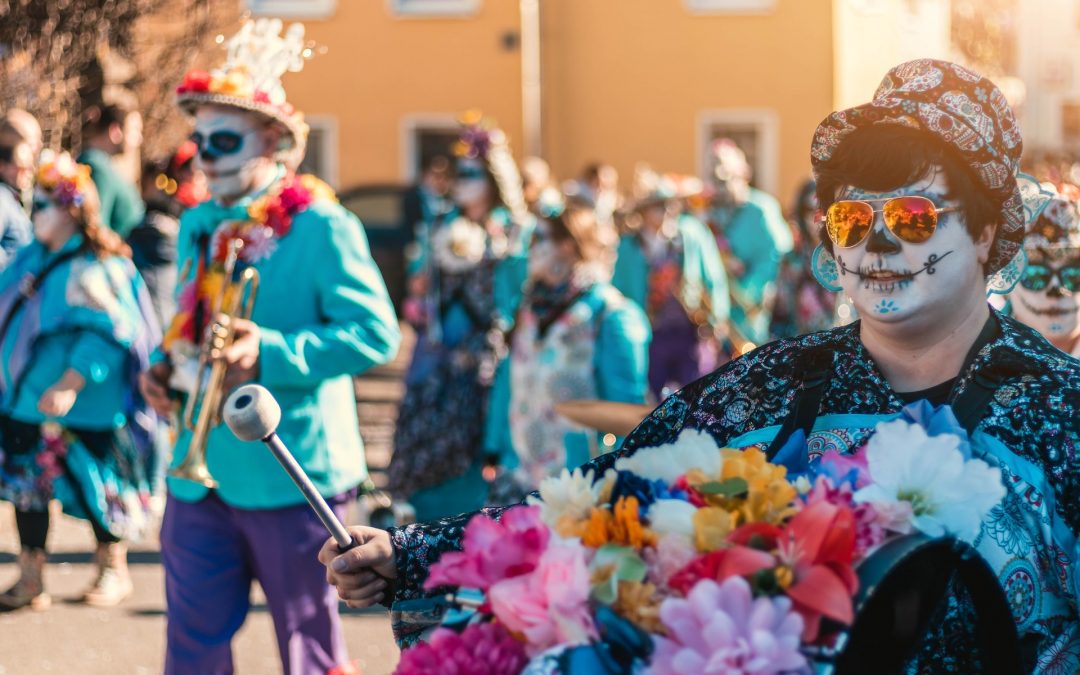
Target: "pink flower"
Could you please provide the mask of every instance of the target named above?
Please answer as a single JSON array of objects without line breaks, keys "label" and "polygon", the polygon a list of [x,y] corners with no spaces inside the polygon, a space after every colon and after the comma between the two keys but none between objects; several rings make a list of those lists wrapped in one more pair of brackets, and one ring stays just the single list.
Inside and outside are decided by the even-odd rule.
[{"label": "pink flower", "polygon": [[693,561],[698,555],[694,546],[683,537],[676,535],[663,535],[659,540],[655,548],[644,548],[643,557],[648,567],[648,576],[651,581],[661,587],[666,587],[673,576]]},{"label": "pink flower", "polygon": [[697,583],[686,598],[667,598],[661,606],[660,617],[668,631],[668,637],[654,636],[655,649],[647,672],[653,675],[683,675],[713,673],[739,673],[758,674],[785,673],[806,668],[806,659],[799,651],[803,622],[786,597],[764,597],[754,600],[748,583],[740,577],[732,577],[721,583],[706,579]]},{"label": "pink flower", "polygon": [[419,644],[402,652],[401,659],[395,672],[399,675],[517,675],[527,663],[523,644],[515,639],[498,623],[469,624],[461,634],[445,628],[436,629],[429,642]]},{"label": "pink flower", "polygon": [[843,455],[832,448],[820,457],[817,473],[826,475],[831,478],[834,484],[848,483],[853,485],[856,490],[870,483],[866,446],[865,445],[852,455]]},{"label": "pink flower", "polygon": [[554,543],[541,555],[535,570],[528,574],[503,580],[493,585],[488,594],[493,613],[509,630],[524,635],[529,653],[534,654],[556,645],[571,645],[587,643],[598,635],[588,604],[590,580],[583,547],[577,540]]},{"label": "pink flower", "polygon": [[445,585],[486,590],[495,583],[507,578],[529,573],[536,567],[542,553],[547,548],[550,532],[540,519],[540,508],[536,506],[520,506],[507,510],[499,522],[480,514],[471,519],[464,530],[463,551],[446,553],[431,568],[425,588],[430,589]]},{"label": "pink flower", "polygon": [[[824,476],[819,476],[811,490],[804,498],[807,507],[823,502],[851,509],[855,519],[855,559],[860,560],[866,556],[868,552],[883,543],[886,537],[886,524],[890,519],[877,511],[874,504],[855,504],[853,497],[853,489],[850,483],[845,482],[836,488],[830,479]],[[910,508],[906,516],[910,518]],[[905,514],[899,514],[902,519]]]}]

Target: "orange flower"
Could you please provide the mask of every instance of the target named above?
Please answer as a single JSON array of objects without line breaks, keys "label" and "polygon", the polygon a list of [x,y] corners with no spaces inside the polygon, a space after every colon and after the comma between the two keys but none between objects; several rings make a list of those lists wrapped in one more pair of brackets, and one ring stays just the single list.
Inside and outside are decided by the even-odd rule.
[{"label": "orange flower", "polygon": [[796,496],[796,490],[786,479],[786,468],[766,461],[764,452],[752,447],[745,449],[725,449],[721,451],[723,462],[719,478],[707,476],[699,471],[687,472],[687,483],[695,489],[700,491],[706,483],[715,482],[723,483],[735,479],[745,482],[745,489],[736,495],[710,493],[704,489],[703,496],[708,504],[719,507],[738,516],[738,524],[765,522],[773,524],[781,523],[795,513],[792,503]]},{"label": "orange flower", "polygon": [[615,504],[613,510],[597,507],[593,508],[588,519],[575,527],[569,523],[566,524],[571,536],[577,536],[581,538],[584,545],[593,548],[598,548],[608,543],[628,546],[638,549],[648,545],[655,545],[657,538],[655,533],[643,526],[640,520],[638,499],[632,496],[623,496]]}]

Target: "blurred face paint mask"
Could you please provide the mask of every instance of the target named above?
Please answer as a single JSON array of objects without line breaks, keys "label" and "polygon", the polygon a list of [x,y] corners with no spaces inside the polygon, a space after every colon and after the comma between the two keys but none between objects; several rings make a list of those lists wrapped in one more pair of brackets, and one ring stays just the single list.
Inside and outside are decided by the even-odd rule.
[{"label": "blurred face paint mask", "polygon": [[[929,198],[913,195],[879,200],[839,200],[830,206],[826,215],[826,229],[834,244],[841,248],[851,248],[857,246],[865,240],[873,228],[876,213],[882,213],[885,225],[893,234],[903,241],[914,244],[921,244],[930,239],[936,230],[940,214],[957,211],[959,207],[937,207]],[[883,202],[880,210],[875,210],[870,201]]]},{"label": "blurred face paint mask", "polygon": [[196,110],[195,126],[191,139],[198,147],[195,165],[205,173],[210,190],[214,197],[228,199],[237,198],[255,189],[255,176],[260,163],[273,161],[264,156],[265,147],[259,134],[261,126],[253,114],[218,108],[207,107]]}]

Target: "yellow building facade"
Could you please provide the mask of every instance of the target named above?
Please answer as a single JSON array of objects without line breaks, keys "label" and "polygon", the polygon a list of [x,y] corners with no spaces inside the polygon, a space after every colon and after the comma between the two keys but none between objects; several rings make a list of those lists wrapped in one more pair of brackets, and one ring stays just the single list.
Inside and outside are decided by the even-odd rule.
[{"label": "yellow building facade", "polygon": [[[887,66],[912,55],[943,56],[948,44],[947,0],[539,0],[539,149],[559,178],[574,177],[588,161],[613,163],[627,188],[636,162],[643,161],[662,171],[701,174],[707,170],[706,151],[712,138],[726,133],[745,145],[755,167],[757,183],[787,202],[809,172],[808,151],[813,128],[836,104],[867,99]],[[253,12],[304,20],[309,37],[326,50],[286,83],[294,103],[308,114],[313,130],[313,167],[342,189],[365,184],[410,182],[415,176],[421,156],[445,142],[460,111],[477,107],[499,121],[519,157],[534,116],[523,102],[523,67],[529,72],[528,22],[523,29],[521,7],[531,0],[247,0]],[[919,33],[915,43],[902,32],[905,25]]]}]

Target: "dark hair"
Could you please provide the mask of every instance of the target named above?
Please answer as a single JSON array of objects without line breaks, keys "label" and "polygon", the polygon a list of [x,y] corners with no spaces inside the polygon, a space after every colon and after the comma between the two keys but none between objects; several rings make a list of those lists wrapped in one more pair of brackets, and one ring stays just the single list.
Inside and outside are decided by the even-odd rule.
[{"label": "dark hair", "polygon": [[126,107],[115,104],[104,104],[90,108],[86,113],[82,130],[83,135],[90,136],[106,132],[114,124],[123,125],[129,114],[134,111]]},{"label": "dark hair", "polygon": [[559,242],[568,240],[572,241],[581,260],[585,262],[601,261],[608,253],[613,253],[617,238],[613,229],[609,226],[598,222],[595,210],[590,206],[581,203],[569,202],[558,216],[546,219],[550,225],[552,239]]},{"label": "dark hair", "polygon": [[447,175],[452,177],[452,164],[447,156],[443,154],[435,154],[425,158],[422,162],[421,169],[422,174],[431,171]]},{"label": "dark hair", "polygon": [[[948,189],[947,197],[959,201],[967,231],[974,241],[987,224],[1000,224],[1001,216],[1000,203],[985,190],[967,163],[948,146],[921,130],[895,125],[883,124],[860,128],[850,133],[838,146],[829,160],[816,169],[816,192],[822,212],[826,212],[836,199],[839,190],[846,186],[877,192],[890,191],[927,178],[937,165],[944,171]],[[832,243],[822,225],[821,240],[830,251]]]},{"label": "dark hair", "polygon": [[12,164],[14,160],[15,146],[4,144],[0,144],[0,163]]}]

